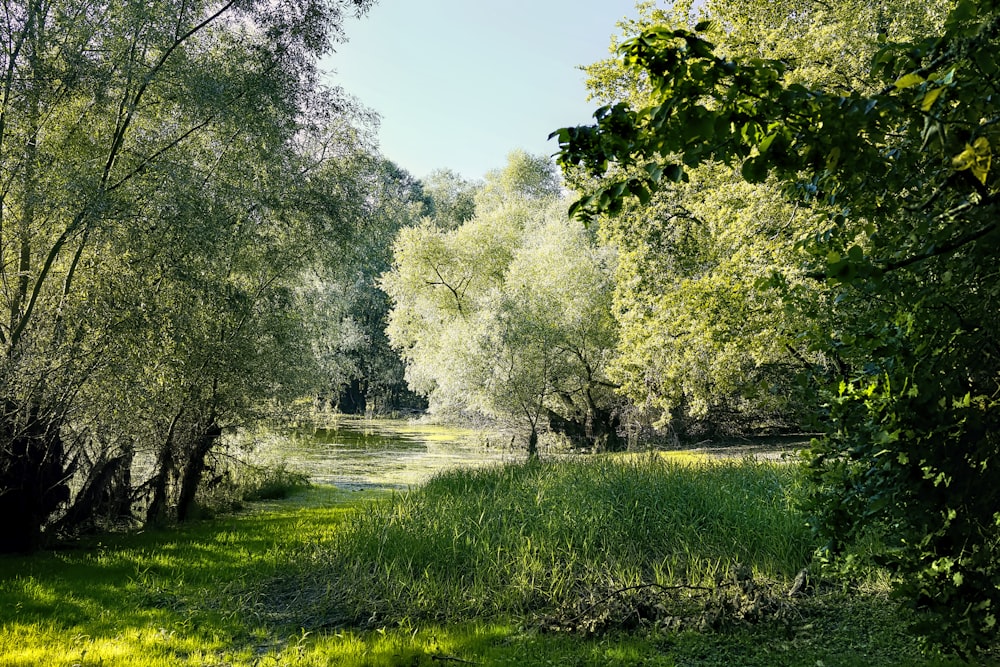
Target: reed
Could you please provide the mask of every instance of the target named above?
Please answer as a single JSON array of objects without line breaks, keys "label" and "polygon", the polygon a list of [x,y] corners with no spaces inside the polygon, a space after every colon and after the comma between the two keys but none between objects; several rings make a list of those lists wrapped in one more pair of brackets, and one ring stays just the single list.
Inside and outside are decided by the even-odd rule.
[{"label": "reed", "polygon": [[795,504],[799,481],[794,467],[752,461],[716,462],[664,460],[660,457],[608,457],[448,473],[413,491],[389,495],[353,494],[326,487],[299,489],[290,498],[255,505],[251,511],[192,523],[182,528],[103,536],[71,548],[22,557],[0,556],[0,666],[165,667],[169,665],[251,667],[267,665],[387,667],[448,664],[533,665],[792,665],[941,665],[957,663],[921,657],[905,631],[904,614],[879,589],[847,594],[835,586],[794,601],[791,614],[773,623],[763,619],[722,629],[606,626],[602,631],[549,632],[546,618],[614,601],[624,607],[644,600],[607,594],[635,585],[722,587],[736,575],[782,587],[809,558],[813,544]]},{"label": "reed", "polygon": [[287,583],[302,592],[322,581],[322,589],[299,599],[298,604],[313,601],[311,613],[326,614],[325,622],[369,625],[458,618],[488,618],[544,612],[576,605],[581,598],[642,585],[708,587],[733,578],[738,568],[761,580],[788,582],[809,563],[815,546],[804,517],[794,508],[799,479],[792,466],[754,460],[690,463],[650,456],[638,458],[605,457],[549,463],[530,463],[440,474],[422,487],[369,505],[346,527],[321,546],[321,564],[312,563]]}]

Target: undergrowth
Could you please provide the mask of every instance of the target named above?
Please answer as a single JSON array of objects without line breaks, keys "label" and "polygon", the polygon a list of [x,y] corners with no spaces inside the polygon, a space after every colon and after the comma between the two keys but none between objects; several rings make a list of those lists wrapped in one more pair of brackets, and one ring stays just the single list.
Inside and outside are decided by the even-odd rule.
[{"label": "undergrowth", "polygon": [[860,582],[814,575],[800,581],[815,544],[795,506],[799,475],[792,466],[746,460],[714,463],[671,462],[655,457],[609,457],[448,473],[407,494],[353,494],[322,486],[295,490],[289,499],[255,505],[249,512],[194,522],[179,529],[107,536],[69,548],[22,557],[0,557],[0,667],[68,665],[111,667],[313,665],[372,667],[454,664],[511,665],[747,665],[840,666],[942,665],[955,663],[921,656],[906,631],[906,616],[885,594],[887,587],[876,576]]},{"label": "undergrowth", "polygon": [[537,617],[552,625],[605,626],[609,621],[595,619],[624,598],[644,597],[643,605],[670,605],[655,615],[676,624],[679,618],[704,620],[704,607],[734,604],[752,581],[756,591],[786,591],[810,561],[815,545],[804,519],[794,508],[798,475],[791,466],[747,460],[694,464],[672,462],[659,457],[624,459],[608,457],[548,464],[534,463],[441,474],[423,487],[367,506],[346,529],[331,536],[297,572],[272,583],[269,594],[274,615],[298,624],[374,627],[405,622],[441,621],[458,618]]},{"label": "undergrowth", "polygon": [[268,465],[260,465],[243,461],[232,460],[226,462],[226,466],[218,466],[217,473],[198,491],[197,502],[199,511],[202,516],[241,510],[247,502],[284,499],[297,492],[310,487],[310,481],[306,474],[292,470],[284,463]]}]

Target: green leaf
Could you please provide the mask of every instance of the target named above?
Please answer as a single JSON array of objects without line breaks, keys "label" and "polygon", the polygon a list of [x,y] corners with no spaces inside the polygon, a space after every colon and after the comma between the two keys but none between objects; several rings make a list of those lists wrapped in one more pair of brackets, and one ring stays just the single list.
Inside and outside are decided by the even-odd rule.
[{"label": "green leaf", "polygon": [[669,164],[664,170],[664,174],[671,182],[680,182],[686,174],[682,165],[676,164]]},{"label": "green leaf", "polygon": [[897,79],[894,84],[899,91],[922,83],[926,80],[918,74],[911,72]]},{"label": "green leaf", "polygon": [[664,168],[657,163],[652,162],[645,165],[644,169],[654,183],[659,183],[664,174]]},{"label": "green leaf", "polygon": [[833,147],[830,151],[827,156],[826,163],[826,169],[829,171],[833,171],[836,167],[840,159],[841,153],[841,149],[838,147]]},{"label": "green leaf", "polygon": [[568,215],[571,218],[589,218],[588,208],[592,205],[594,197],[592,196],[585,196],[574,202],[569,206]]},{"label": "green leaf", "polygon": [[762,153],[766,153],[772,144],[778,136],[780,132],[772,132],[763,139],[758,146],[758,150]]},{"label": "green leaf", "polygon": [[944,88],[937,87],[930,90],[925,94],[921,103],[921,107],[922,111],[926,112],[930,110],[934,103],[943,91]]},{"label": "green leaf", "polygon": [[636,179],[631,179],[627,185],[628,192],[639,199],[640,204],[644,206],[648,204],[651,198],[651,195],[648,189],[643,183]]}]

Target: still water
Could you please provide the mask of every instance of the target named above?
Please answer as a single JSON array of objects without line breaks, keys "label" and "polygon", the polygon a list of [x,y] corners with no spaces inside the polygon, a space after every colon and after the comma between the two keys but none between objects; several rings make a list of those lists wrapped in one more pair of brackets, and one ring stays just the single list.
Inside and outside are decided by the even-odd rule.
[{"label": "still water", "polygon": [[347,489],[380,488],[404,488],[422,483],[439,471],[457,467],[470,467],[488,465],[525,458],[523,452],[510,450],[509,443],[501,445],[498,437],[474,430],[423,424],[402,420],[341,419],[334,428],[314,428],[297,430],[274,444],[271,457],[284,462],[289,469],[307,474],[313,483],[328,484]]}]

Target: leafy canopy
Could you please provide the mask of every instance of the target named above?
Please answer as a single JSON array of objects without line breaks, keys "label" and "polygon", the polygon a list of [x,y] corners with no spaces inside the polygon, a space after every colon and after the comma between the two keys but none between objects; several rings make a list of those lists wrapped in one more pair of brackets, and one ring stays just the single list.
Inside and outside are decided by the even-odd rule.
[{"label": "leafy canopy", "polygon": [[[621,61],[648,81],[650,101],[637,109],[622,101],[597,110],[595,126],[559,129],[562,165],[603,176],[613,165],[621,177],[601,185],[574,205],[576,214],[620,213],[632,197],[644,206],[667,183],[689,182],[694,166],[714,162],[735,166],[751,184],[776,178],[788,199],[806,208],[821,225],[798,240],[804,275],[831,288],[837,307],[852,315],[806,333],[811,347],[844,361],[837,376],[812,376],[829,399],[819,416],[827,434],[813,444],[810,470],[814,480],[815,525],[836,553],[862,532],[874,530],[884,538],[884,558],[900,574],[899,589],[924,615],[923,633],[961,651],[990,644],[1000,601],[1000,498],[990,476],[1000,461],[1000,342],[996,338],[1000,281],[993,267],[997,244],[997,178],[991,162],[999,116],[994,88],[999,69],[1000,8],[996,2],[955,2],[939,33],[903,42],[883,40],[873,57],[868,85],[851,88],[797,80],[786,60],[721,53],[704,35],[714,28],[707,20],[694,27],[654,26],[620,46]],[[761,286],[781,286],[777,276]]]},{"label": "leafy canopy", "polygon": [[433,410],[477,412],[521,423],[529,434],[529,451],[535,447],[540,422],[551,410],[587,413],[600,401],[598,385],[605,380],[606,355],[614,341],[614,326],[610,316],[610,256],[598,248],[591,233],[565,219],[561,188],[553,164],[546,158],[513,153],[506,168],[491,172],[475,196],[475,215],[454,229],[450,218],[440,225],[434,218],[400,232],[396,242],[392,269],[383,275],[381,285],[393,301],[387,332],[391,341],[407,361],[407,378],[413,390],[428,396]]}]

